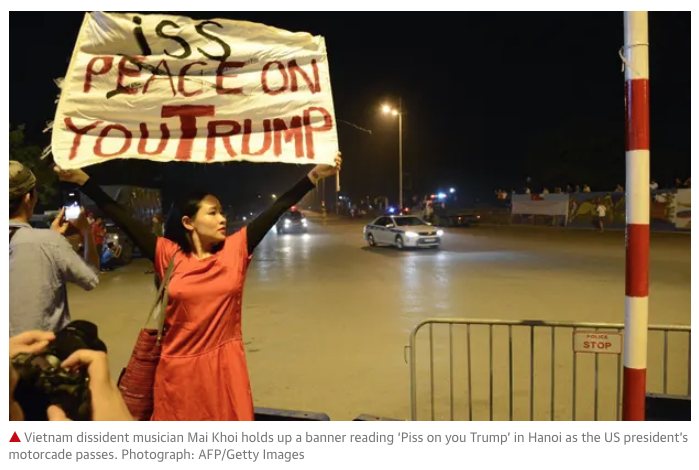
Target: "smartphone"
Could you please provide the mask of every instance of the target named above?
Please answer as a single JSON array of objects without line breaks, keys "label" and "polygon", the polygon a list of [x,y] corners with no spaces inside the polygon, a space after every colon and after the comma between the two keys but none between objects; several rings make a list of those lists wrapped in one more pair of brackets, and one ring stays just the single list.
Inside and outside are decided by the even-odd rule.
[{"label": "smartphone", "polygon": [[74,220],[78,218],[81,210],[80,206],[79,195],[76,191],[66,191],[64,194],[65,212],[65,216],[66,220]]},{"label": "smartphone", "polygon": [[65,216],[66,220],[75,220],[79,218],[81,209],[79,205],[79,204],[76,203],[65,207]]}]

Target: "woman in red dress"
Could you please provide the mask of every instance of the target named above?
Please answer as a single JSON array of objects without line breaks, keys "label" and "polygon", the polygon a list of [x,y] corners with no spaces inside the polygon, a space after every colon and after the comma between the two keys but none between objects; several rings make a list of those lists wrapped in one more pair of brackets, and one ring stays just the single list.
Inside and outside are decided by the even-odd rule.
[{"label": "woman in red dress", "polygon": [[61,180],[79,184],[83,193],[89,197],[131,237],[145,255],[154,262],[155,270],[161,280],[171,259],[175,255],[175,264],[169,287],[169,295],[161,355],[155,378],[153,420],[208,421],[254,420],[254,409],[242,337],[241,322],[243,290],[248,266],[255,248],[283,214],[299,201],[323,178],[334,175],[341,165],[339,153],[335,160],[336,166],[319,165],[246,227],[227,237],[226,221],[217,198],[205,193],[191,195],[175,203],[166,223],[165,237],[156,237],[149,228],[133,218],[81,170],[56,170]]}]

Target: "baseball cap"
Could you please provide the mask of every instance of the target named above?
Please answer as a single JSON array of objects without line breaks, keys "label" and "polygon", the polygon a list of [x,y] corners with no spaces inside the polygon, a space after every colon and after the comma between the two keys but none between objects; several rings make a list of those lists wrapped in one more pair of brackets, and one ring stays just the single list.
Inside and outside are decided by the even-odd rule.
[{"label": "baseball cap", "polygon": [[32,190],[36,184],[36,179],[33,173],[27,168],[19,162],[10,160],[9,165],[9,198],[11,199],[23,196]]}]

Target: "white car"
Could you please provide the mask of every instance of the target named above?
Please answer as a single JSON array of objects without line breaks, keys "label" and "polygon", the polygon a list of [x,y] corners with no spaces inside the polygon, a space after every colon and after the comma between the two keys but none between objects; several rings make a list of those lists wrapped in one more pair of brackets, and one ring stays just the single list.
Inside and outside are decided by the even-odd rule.
[{"label": "white car", "polygon": [[382,244],[393,245],[399,249],[403,249],[409,247],[422,247],[435,248],[439,247],[444,232],[436,228],[419,218],[414,216],[384,216],[378,218],[364,227],[364,237],[370,246],[374,246]]}]

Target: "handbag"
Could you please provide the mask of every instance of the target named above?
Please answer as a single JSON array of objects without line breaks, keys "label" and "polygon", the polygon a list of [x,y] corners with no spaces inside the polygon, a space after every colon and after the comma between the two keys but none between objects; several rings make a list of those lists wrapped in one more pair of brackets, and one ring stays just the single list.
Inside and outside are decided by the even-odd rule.
[{"label": "handbag", "polygon": [[[154,406],[154,385],[156,369],[160,360],[162,339],[169,294],[168,286],[174,269],[176,255],[173,255],[160,286],[155,302],[149,311],[145,326],[141,330],[138,336],[129,361],[127,365],[122,371],[117,384],[127,407],[135,420],[142,421],[149,421],[152,415]],[[147,328],[149,322],[159,302],[160,302],[160,315],[157,329]]]}]

